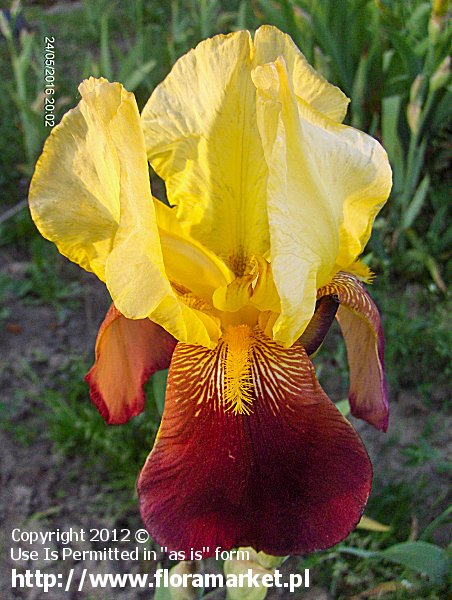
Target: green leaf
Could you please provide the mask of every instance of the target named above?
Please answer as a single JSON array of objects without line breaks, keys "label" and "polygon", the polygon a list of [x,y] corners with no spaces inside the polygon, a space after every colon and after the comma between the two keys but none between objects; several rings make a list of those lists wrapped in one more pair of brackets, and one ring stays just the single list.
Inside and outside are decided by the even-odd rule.
[{"label": "green leaf", "polygon": [[420,537],[423,540],[427,540],[434,531],[438,529],[443,522],[450,524],[451,520],[452,508],[452,504],[442,513],[437,517],[425,528]]},{"label": "green leaf", "polygon": [[26,76],[28,69],[31,63],[34,44],[35,33],[28,33],[22,34],[21,41],[22,47],[16,64],[21,76],[24,77]]},{"label": "green leaf", "polygon": [[436,260],[431,256],[427,256],[425,262],[426,267],[435,283],[442,292],[446,294],[447,292],[447,287],[441,275],[439,267]]},{"label": "green leaf", "polygon": [[346,417],[350,414],[350,405],[348,399],[344,399],[339,401],[335,404],[336,407],[343,416]]},{"label": "green leaf", "polygon": [[391,42],[403,62],[405,69],[410,75],[410,79],[414,80],[414,79],[418,73],[422,72],[422,63],[420,59],[417,55],[410,41],[406,39],[406,32],[400,32],[393,30],[391,33]]},{"label": "green leaf", "polygon": [[419,213],[422,208],[424,202],[429,188],[430,180],[430,176],[427,174],[422,180],[417,189],[414,195],[413,199],[404,214],[402,220],[402,228],[405,229],[409,228],[414,222]]},{"label": "green leaf", "polygon": [[364,127],[364,105],[366,94],[366,89],[369,58],[368,54],[363,52],[360,58],[353,82],[352,91],[352,100],[353,114],[352,125],[355,127],[360,128]]},{"label": "green leaf", "polygon": [[431,12],[431,7],[429,2],[423,2],[413,10],[406,24],[406,28],[410,31],[426,31],[427,26],[428,18]]},{"label": "green leaf", "polygon": [[154,600],[174,600],[172,594],[172,588],[170,587],[166,587],[160,586],[162,587],[157,587],[155,590],[154,596]]},{"label": "green leaf", "polygon": [[388,153],[389,159],[394,171],[394,194],[404,188],[403,187],[405,168],[404,151],[398,131],[400,114],[402,103],[402,96],[396,95],[382,99],[382,134],[383,144]]},{"label": "green leaf", "polygon": [[163,414],[164,405],[166,390],[166,386],[168,371],[164,370],[162,371],[158,371],[152,375],[152,389],[157,409],[160,416]]},{"label": "green leaf", "polygon": [[365,559],[378,557],[378,553],[376,552],[365,550],[359,548],[344,546],[338,546],[336,549],[337,552],[344,554],[349,554],[360,557]]},{"label": "green leaf", "polygon": [[418,572],[426,574],[434,583],[441,583],[444,579],[448,571],[448,560],[446,552],[441,548],[435,545],[422,541],[410,541],[394,545],[378,553],[379,556],[385,559],[412,569]]},{"label": "green leaf", "polygon": [[[224,565],[224,572],[226,577],[234,576],[239,580],[240,576],[252,569],[253,575],[259,574],[261,576],[273,572],[252,561],[247,561],[227,560]],[[257,587],[250,587],[246,584],[240,587],[228,587],[227,589],[226,600],[264,600],[269,589],[263,586]]]},{"label": "green leaf", "polygon": [[402,199],[402,206],[406,206],[406,202],[411,196],[416,188],[422,168],[424,164],[424,158],[427,145],[427,138],[424,138],[421,143],[412,149],[410,147],[407,164],[407,170],[405,176],[404,187],[404,191]]},{"label": "green leaf", "polygon": [[288,24],[286,18],[286,12],[282,10],[280,6],[274,4],[269,0],[261,0],[259,4],[264,14],[265,22],[271,23],[275,26],[282,30],[287,31],[294,39],[298,29],[292,30]]},{"label": "green leaf", "polygon": [[[226,560],[224,564],[224,572],[226,576],[235,577],[239,578],[243,574],[245,574],[252,569],[253,574],[266,575],[273,575],[275,570],[285,561],[287,557],[277,557],[260,552],[256,552],[252,547],[238,548],[237,557]],[[226,600],[263,600],[266,596],[268,588],[261,584],[259,587],[245,585],[241,587],[228,587],[227,590]],[[241,558],[248,555],[247,559]]]},{"label": "green leaf", "polygon": [[111,60],[110,44],[109,29],[109,10],[101,17],[100,30],[100,56],[101,74],[107,79],[111,81],[113,78],[113,74]]},{"label": "green leaf", "polygon": [[156,60],[151,59],[136,69],[121,81],[124,81],[124,87],[129,91],[134,91],[141,83],[144,79],[151,71],[156,65]]},{"label": "green leaf", "polygon": [[441,99],[435,107],[433,112],[430,116],[430,132],[436,132],[447,126],[451,119],[452,114],[450,108],[452,104],[452,88],[450,85],[444,92]]}]

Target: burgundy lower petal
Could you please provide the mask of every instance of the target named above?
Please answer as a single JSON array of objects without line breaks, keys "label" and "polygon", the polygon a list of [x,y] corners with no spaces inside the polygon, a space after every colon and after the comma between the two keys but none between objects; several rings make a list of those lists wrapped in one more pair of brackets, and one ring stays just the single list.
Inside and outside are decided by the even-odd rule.
[{"label": "burgundy lower petal", "polygon": [[[323,549],[340,541],[355,527],[364,509],[371,486],[371,465],[364,446],[350,424],[341,415],[320,387],[309,359],[301,345],[286,349],[249,328],[241,343],[242,350],[226,338],[214,350],[178,343],[170,367],[164,413],[156,443],[140,475],[138,487],[142,517],[152,537],[163,547],[188,553],[192,547],[209,557],[218,546],[224,549],[240,546],[250,546],[274,555],[296,554]],[[234,400],[234,394],[248,396],[246,404]]]}]

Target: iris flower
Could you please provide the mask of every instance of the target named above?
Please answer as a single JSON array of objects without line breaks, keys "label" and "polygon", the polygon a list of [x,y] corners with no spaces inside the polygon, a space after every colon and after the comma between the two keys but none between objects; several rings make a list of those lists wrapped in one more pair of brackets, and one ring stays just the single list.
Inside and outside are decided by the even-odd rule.
[{"label": "iris flower", "polygon": [[[153,539],[166,548],[186,552],[193,548],[208,556],[218,547],[250,546],[278,556],[327,548],[344,538],[358,522],[370,492],[372,468],[361,439],[319,386],[311,360],[336,315],[344,336],[349,360],[351,413],[385,431],[388,413],[383,366],[383,339],[378,312],[362,282],[370,273],[358,259],[370,235],[373,220],[390,193],[391,173],[385,152],[375,139],[342,123],[349,99],[314,71],[288,36],[266,25],[252,35],[242,31],[205,40],[178,61],[168,76],[153,92],[140,117],[134,97],[119,84],[91,78],[80,84],[81,101],[52,131],[36,167],[30,191],[31,214],[42,235],[56,244],[61,253],[105,282],[113,302],[98,333],[95,362],[87,376],[92,399],[107,423],[120,425],[144,410],[143,384],[155,370],[169,368],[164,412],[156,441],[137,481],[142,517]],[[165,183],[170,207],[152,196],[147,161]]]}]

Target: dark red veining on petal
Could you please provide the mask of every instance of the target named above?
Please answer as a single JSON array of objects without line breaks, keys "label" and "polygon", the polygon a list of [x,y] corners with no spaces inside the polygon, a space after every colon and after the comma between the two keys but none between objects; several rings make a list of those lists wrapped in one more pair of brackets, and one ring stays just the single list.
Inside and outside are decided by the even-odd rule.
[{"label": "dark red veining on petal", "polygon": [[248,415],[225,410],[223,395],[226,344],[220,342],[215,350],[179,343],[174,352],[169,374],[164,414],[155,445],[139,477],[138,488],[142,517],[151,536],[161,545],[173,550],[189,552],[190,548],[202,551],[204,556],[212,555],[218,546],[224,549],[240,546],[250,546],[274,555],[296,554],[323,549],[340,541],[355,527],[364,509],[371,486],[371,465],[363,444],[347,420],[343,418],[318,384],[313,368],[303,348],[299,345],[287,349],[254,331],[249,350],[250,372],[253,388],[252,412]]}]

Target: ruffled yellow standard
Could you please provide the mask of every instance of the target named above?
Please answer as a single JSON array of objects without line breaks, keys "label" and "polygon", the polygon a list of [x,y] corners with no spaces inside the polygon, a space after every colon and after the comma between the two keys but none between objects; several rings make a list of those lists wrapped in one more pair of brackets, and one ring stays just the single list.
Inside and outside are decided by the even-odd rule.
[{"label": "ruffled yellow standard", "polygon": [[[388,413],[383,366],[383,339],[377,310],[360,280],[367,269],[357,260],[370,236],[373,220],[390,193],[391,173],[385,152],[374,138],[342,124],[349,99],[312,69],[288,36],[266,25],[253,35],[245,31],[208,39],[177,61],[169,76],[154,90],[140,117],[134,97],[119,84],[91,78],[80,85],[81,102],[53,130],[39,159],[30,189],[30,210],[41,233],[57,245],[61,253],[104,281],[114,301],[98,334],[95,363],[87,376],[93,400],[108,423],[123,423],[144,408],[143,382],[157,369],[169,368],[165,408],[157,440],[138,481],[142,518],[155,540],[173,550],[197,549],[208,557],[217,547],[250,546],[278,556],[327,548],[345,537],[360,519],[371,487],[371,465],[360,439],[319,386],[309,357],[317,350],[336,315],[344,335],[350,364],[351,412],[385,431]],[[151,195],[147,160],[165,182],[170,208]]]}]

